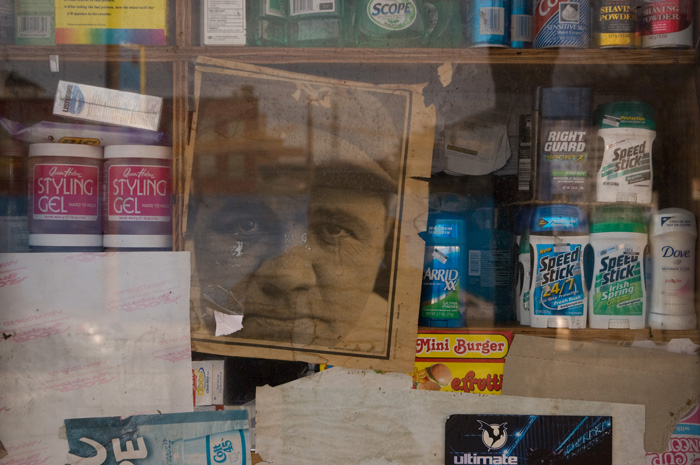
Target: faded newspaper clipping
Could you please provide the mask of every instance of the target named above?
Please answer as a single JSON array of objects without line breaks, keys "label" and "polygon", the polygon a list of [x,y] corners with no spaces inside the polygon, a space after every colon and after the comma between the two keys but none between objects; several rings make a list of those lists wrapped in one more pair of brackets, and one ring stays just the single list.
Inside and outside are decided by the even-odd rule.
[{"label": "faded newspaper clipping", "polygon": [[425,225],[435,111],[424,105],[420,86],[367,84],[283,71],[217,59],[198,58],[195,74],[195,111],[187,153],[186,247],[193,254],[192,339],[194,350],[225,355],[296,360],[358,368],[409,371],[413,368],[424,242],[417,236]]}]

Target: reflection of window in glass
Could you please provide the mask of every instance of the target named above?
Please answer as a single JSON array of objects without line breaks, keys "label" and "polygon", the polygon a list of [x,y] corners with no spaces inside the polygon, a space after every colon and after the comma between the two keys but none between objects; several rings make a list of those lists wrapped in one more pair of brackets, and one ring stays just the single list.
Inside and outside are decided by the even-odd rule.
[{"label": "reflection of window in glass", "polygon": [[226,169],[227,174],[234,175],[234,177],[237,173],[240,177],[244,174],[245,164],[245,157],[241,154],[229,154],[226,160]]},{"label": "reflection of window in glass", "polygon": [[216,175],[217,171],[217,156],[207,153],[197,153],[197,165],[199,173],[202,177],[212,177]]}]

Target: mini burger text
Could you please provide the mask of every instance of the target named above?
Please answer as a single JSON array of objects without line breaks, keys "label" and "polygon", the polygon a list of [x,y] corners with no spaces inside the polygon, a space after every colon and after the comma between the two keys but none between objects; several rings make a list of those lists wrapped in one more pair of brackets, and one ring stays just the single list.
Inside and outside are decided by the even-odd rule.
[{"label": "mini burger text", "polygon": [[488,339],[481,341],[470,341],[465,339],[459,338],[452,340],[448,337],[443,340],[431,337],[424,338],[418,337],[416,340],[416,351],[417,355],[428,354],[435,352],[454,353],[455,355],[462,356],[471,353],[484,355],[497,354],[501,353],[504,357],[507,351],[505,342],[495,342]]}]

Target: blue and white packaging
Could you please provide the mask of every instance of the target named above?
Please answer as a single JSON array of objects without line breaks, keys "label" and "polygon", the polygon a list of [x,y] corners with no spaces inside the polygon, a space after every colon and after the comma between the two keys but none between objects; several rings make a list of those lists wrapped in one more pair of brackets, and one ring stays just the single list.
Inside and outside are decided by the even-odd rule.
[{"label": "blue and white packaging", "polygon": [[463,11],[464,31],[465,38],[469,47],[508,47],[510,44],[510,12],[511,0],[468,0]]},{"label": "blue and white packaging", "polygon": [[519,48],[517,49],[531,48],[533,44],[533,0],[512,0],[511,11],[510,42],[511,48]]},{"label": "blue and white packaging", "polygon": [[494,208],[494,201],[492,196],[475,197],[475,207],[467,213],[466,258],[466,286],[469,323],[484,324],[514,320],[514,287],[515,239],[512,225],[507,224],[507,220],[514,215],[508,210]]},{"label": "blue and white packaging", "polygon": [[419,325],[433,327],[448,327],[452,328],[465,326],[464,281],[464,265],[465,221],[463,217],[450,213],[432,212],[429,216],[427,230],[421,234],[426,243],[419,315]]},{"label": "blue and white packaging", "polygon": [[584,274],[584,256],[589,242],[588,223],[584,212],[579,206],[558,204],[537,207],[533,213],[530,225],[530,236],[531,252],[533,256],[529,302],[531,320],[530,325],[536,328],[562,328],[577,329],[586,327],[588,291]]},{"label": "blue and white packaging", "polygon": [[588,48],[590,44],[590,31],[591,15],[590,0],[537,0],[534,15],[534,48],[555,48],[559,47],[578,48]]}]

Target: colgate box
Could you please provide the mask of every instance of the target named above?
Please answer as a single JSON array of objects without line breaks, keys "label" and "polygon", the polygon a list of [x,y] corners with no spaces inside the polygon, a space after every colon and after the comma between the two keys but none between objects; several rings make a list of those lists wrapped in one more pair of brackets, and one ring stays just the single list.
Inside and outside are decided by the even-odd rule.
[{"label": "colgate box", "polygon": [[417,389],[456,392],[464,392],[501,395],[503,380],[504,362],[513,338],[513,333],[508,331],[485,331],[440,329],[417,333],[416,358],[413,376],[413,388]]}]

